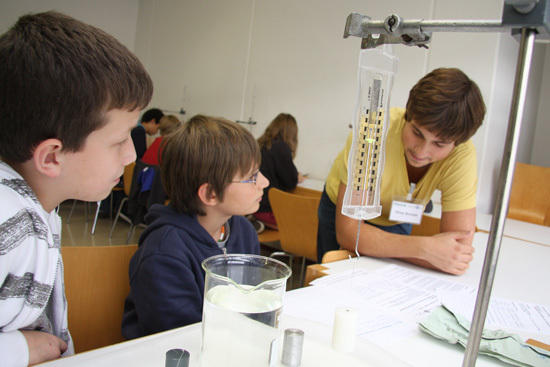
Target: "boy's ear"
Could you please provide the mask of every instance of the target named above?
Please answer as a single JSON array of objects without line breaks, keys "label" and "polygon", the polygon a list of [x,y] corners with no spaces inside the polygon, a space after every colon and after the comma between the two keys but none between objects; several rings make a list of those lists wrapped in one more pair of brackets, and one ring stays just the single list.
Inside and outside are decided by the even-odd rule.
[{"label": "boy's ear", "polygon": [[60,174],[63,161],[63,155],[61,151],[63,147],[62,142],[58,139],[51,138],[43,141],[36,147],[33,153],[32,159],[35,167],[38,172],[51,178],[55,178]]},{"label": "boy's ear", "polygon": [[217,196],[209,183],[204,183],[199,187],[198,191],[198,195],[200,199],[203,204],[208,206],[212,206],[218,203],[218,199]]}]

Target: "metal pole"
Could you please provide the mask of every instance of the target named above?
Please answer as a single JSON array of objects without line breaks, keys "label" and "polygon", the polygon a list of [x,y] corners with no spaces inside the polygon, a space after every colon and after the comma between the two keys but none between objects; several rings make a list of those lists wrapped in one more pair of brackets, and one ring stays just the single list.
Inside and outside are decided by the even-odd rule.
[{"label": "metal pole", "polygon": [[477,355],[490,297],[500,249],[502,234],[507,213],[512,182],[522,117],[526,98],[528,80],[536,33],[535,29],[522,28],[521,40],[516,71],[511,109],[506,139],[506,143],[499,178],[497,194],[483,268],[480,280],[476,303],[462,367],[475,366]]}]

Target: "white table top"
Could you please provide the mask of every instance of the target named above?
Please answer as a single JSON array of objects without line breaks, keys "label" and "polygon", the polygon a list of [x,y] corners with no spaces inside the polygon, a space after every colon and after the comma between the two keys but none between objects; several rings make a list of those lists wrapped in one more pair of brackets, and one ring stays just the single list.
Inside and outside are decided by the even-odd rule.
[{"label": "white table top", "polygon": [[[503,236],[523,240],[534,243],[546,245],[550,246],[550,227],[517,220],[513,219],[507,218],[505,222]],[[476,215],[476,225],[480,231],[489,232],[491,227],[492,215],[478,212]],[[441,218],[441,204],[434,201],[434,207],[432,212],[426,215],[438,218]]]},{"label": "white table top", "polygon": [[[550,257],[550,247],[543,246],[503,236],[499,259],[492,289],[492,296],[545,305],[550,305],[550,291],[541,289],[541,284],[546,284],[550,278],[550,268],[548,264]],[[437,340],[419,331],[415,335],[389,346],[384,346],[386,350],[400,350],[400,356],[407,356],[407,362],[414,366],[458,366],[462,364],[464,353],[464,348]],[[388,264],[398,264],[413,270],[441,278],[477,287],[482,270],[488,234],[479,232],[474,235],[475,256],[467,273],[461,276],[453,276],[422,268],[392,259],[381,259],[362,257],[355,263],[357,268],[376,270]],[[324,264],[328,269],[327,273],[334,274],[351,269],[356,258],[332,263]],[[478,357],[476,366],[504,366],[502,362],[482,355]]]},{"label": "white table top", "polygon": [[[304,352],[304,360],[303,367],[311,366],[334,365],[333,360],[344,361],[346,366],[364,365],[375,366],[459,366],[462,362],[465,350],[461,347],[437,340],[419,331],[403,340],[389,345],[380,346],[359,338],[354,352],[350,354],[340,355],[330,348],[331,329],[327,325],[293,317],[291,307],[299,307],[309,309],[316,306],[305,301],[297,305],[291,301],[293,297],[317,291],[314,286],[287,292],[281,320],[281,328],[294,327],[303,329],[308,337]],[[201,344],[201,323],[122,343],[50,362],[42,365],[50,366],[164,366],[166,350],[176,348],[187,349],[191,354],[191,366],[197,366]],[[493,296],[546,305],[550,305],[550,292],[542,289],[550,277],[550,268],[548,264],[550,257],[550,247],[534,244],[511,238],[503,237],[500,255],[492,292]],[[375,270],[389,264],[398,264],[413,270],[445,279],[476,286],[480,277],[488,234],[479,232],[474,235],[474,244],[476,255],[467,273],[458,277],[437,272],[394,260],[363,257],[359,259],[347,260],[326,264],[329,273],[336,273],[349,270],[353,264],[358,267],[370,270]],[[479,356],[476,366],[504,366],[501,362],[485,356]]]},{"label": "white table top", "polygon": [[[184,349],[190,352],[190,366],[200,366],[201,330],[201,322],[192,325],[134,340],[60,359],[40,365],[45,366],[112,367],[128,366],[137,367],[164,366],[166,351],[176,348]],[[375,366],[410,367],[410,365],[373,344],[365,341],[357,341],[354,353],[339,353],[330,347],[331,330],[323,325],[305,320],[282,315],[280,329],[293,328],[299,328],[304,331],[306,338],[304,342],[302,361],[302,367],[346,365],[346,367]],[[239,327],[235,327],[237,339]],[[232,367],[227,362],[225,366]],[[226,343],[231,344],[230,339]]]},{"label": "white table top", "polygon": [[[505,221],[503,236],[527,241],[550,246],[550,227],[517,220],[508,218]],[[489,214],[482,214],[478,213],[476,216],[476,221],[478,229],[482,231],[489,232],[491,227],[491,223],[493,216]]]},{"label": "white table top", "polygon": [[299,183],[298,186],[315,190],[323,192],[324,183],[326,182],[317,179],[306,177],[303,182]]}]

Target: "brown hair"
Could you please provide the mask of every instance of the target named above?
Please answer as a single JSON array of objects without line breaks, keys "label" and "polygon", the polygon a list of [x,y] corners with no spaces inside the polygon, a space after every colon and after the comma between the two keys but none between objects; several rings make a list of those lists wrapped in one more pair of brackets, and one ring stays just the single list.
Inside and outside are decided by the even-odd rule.
[{"label": "brown hair", "polygon": [[45,139],[56,138],[62,142],[64,151],[77,151],[82,148],[88,135],[106,124],[105,114],[112,109],[123,109],[129,111],[144,108],[150,101],[153,89],[152,81],[139,60],[124,46],[113,37],[99,29],[57,12],[47,12],[21,16],[14,26],[0,37],[0,132],[0,155],[4,160],[15,163],[30,159],[36,146]]},{"label": "brown hair", "polygon": [[291,114],[285,113],[280,113],[268,126],[262,136],[257,140],[260,148],[270,149],[273,141],[277,139],[280,139],[288,145],[292,153],[292,157],[294,158],[296,153],[298,142],[298,129],[296,119]]},{"label": "brown hair", "polygon": [[159,126],[160,133],[162,136],[167,135],[172,132],[174,131],[181,126],[181,122],[176,116],[172,115],[165,115],[160,119]]},{"label": "brown hair", "polygon": [[225,119],[200,115],[196,115],[175,132],[164,138],[161,144],[161,148],[163,152],[161,159],[161,174],[163,186],[174,208],[181,213],[205,215],[202,205],[197,193],[200,186],[207,182],[210,186],[211,192],[215,193],[219,200],[223,200],[224,190],[232,181],[236,174],[246,175],[253,166],[259,166],[261,159],[260,151],[256,141],[250,132],[234,122]]},{"label": "brown hair", "polygon": [[406,107],[405,119],[409,121],[413,120],[419,125],[427,129],[442,139],[453,142],[457,145],[466,141],[475,133],[482,123],[486,109],[481,93],[476,83],[470,79],[460,70],[456,68],[438,68],[429,73],[417,82],[415,86],[411,89]]}]

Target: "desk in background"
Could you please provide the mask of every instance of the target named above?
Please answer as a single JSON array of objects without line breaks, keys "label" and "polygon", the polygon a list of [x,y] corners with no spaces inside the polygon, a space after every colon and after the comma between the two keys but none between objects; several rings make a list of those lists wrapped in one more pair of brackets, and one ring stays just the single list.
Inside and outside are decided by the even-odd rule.
[{"label": "desk in background", "polygon": [[[526,222],[513,219],[507,218],[504,225],[503,237],[508,237],[518,239],[537,244],[548,246],[550,246],[550,227]],[[476,222],[479,230],[487,233],[490,231],[491,223],[493,216],[489,214],[478,214],[476,216]]]},{"label": "desk in background", "polygon": [[[543,245],[550,246],[550,227],[508,218],[505,221],[503,236]],[[479,213],[476,213],[476,225],[479,231],[489,233],[493,216],[491,214]],[[434,201],[434,207],[431,213],[425,214],[434,217],[441,218],[441,204]]]},{"label": "desk in background", "polygon": [[298,186],[318,191],[322,192],[324,187],[325,182],[320,180],[307,177],[303,182],[299,183],[298,182]]}]

